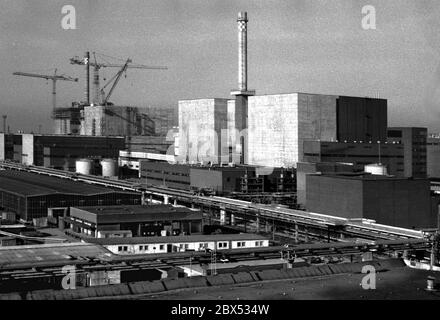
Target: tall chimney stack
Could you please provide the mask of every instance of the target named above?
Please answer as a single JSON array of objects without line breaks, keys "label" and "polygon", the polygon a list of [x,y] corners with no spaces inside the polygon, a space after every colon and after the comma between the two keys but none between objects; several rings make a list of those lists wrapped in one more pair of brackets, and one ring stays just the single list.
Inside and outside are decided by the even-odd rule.
[{"label": "tall chimney stack", "polygon": [[239,87],[238,87],[240,91],[247,91],[247,24],[248,20],[247,16],[247,12],[239,12],[237,21],[238,23],[238,56],[239,60],[238,67],[238,81]]},{"label": "tall chimney stack", "polygon": [[255,91],[248,91],[248,87],[247,80],[248,82],[247,67],[247,27],[248,19],[247,12],[239,12],[237,21],[238,25],[238,90],[231,91],[231,94],[237,96],[246,96],[255,95]]},{"label": "tall chimney stack", "polygon": [[235,131],[240,133],[239,136],[232,136],[228,138],[235,142],[235,146],[232,146],[233,151],[232,151],[235,156],[239,156],[239,164],[247,164],[247,138],[248,118],[248,96],[256,95],[254,90],[248,90],[247,65],[247,25],[248,21],[247,12],[239,12],[237,21],[238,25],[238,89],[231,91],[231,95],[235,96],[234,114],[235,120]]}]

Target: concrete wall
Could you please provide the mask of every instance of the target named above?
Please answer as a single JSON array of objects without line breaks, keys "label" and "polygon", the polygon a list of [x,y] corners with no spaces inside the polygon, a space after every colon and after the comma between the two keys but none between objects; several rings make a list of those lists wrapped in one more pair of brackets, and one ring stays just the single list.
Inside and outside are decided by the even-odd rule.
[{"label": "concrete wall", "polygon": [[337,139],[340,141],[380,141],[385,142],[387,138],[387,100],[383,99],[379,99],[359,97],[350,97],[340,96],[337,101],[337,118],[338,134]]},{"label": "concrete wall", "polygon": [[349,218],[358,218],[373,219],[378,223],[407,228],[429,228],[436,227],[437,223],[436,217],[431,210],[430,186],[428,179],[396,179],[382,178],[372,179],[368,178],[364,179],[358,178],[323,176],[309,174],[306,178],[307,187],[306,194],[306,206],[309,211]]},{"label": "concrete wall", "polygon": [[428,138],[427,147],[427,169],[428,177],[433,177],[440,178],[440,138]]},{"label": "concrete wall", "polygon": [[305,141],[303,145],[304,161],[313,162],[331,162],[352,163],[357,171],[363,171],[365,165],[382,162],[387,168],[389,174],[401,177],[404,177],[404,146],[400,144],[394,144],[390,143],[384,144],[380,144],[380,153],[379,150],[379,144],[375,143],[332,142],[324,141]]},{"label": "concrete wall", "polygon": [[427,177],[427,128],[405,127],[390,127],[388,130],[388,142],[398,142],[402,144],[404,148],[404,177],[410,177],[423,178]]},{"label": "concrete wall", "polygon": [[0,161],[2,161],[6,160],[6,142],[5,135],[4,133],[0,133]]},{"label": "concrete wall", "polygon": [[298,94],[294,93],[290,94],[257,96],[248,97],[248,151],[247,164],[275,167],[288,166],[293,166],[298,160]]},{"label": "concrete wall", "polygon": [[86,135],[101,136],[126,136],[137,135],[154,134],[154,128],[150,128],[150,123],[144,119],[142,115],[136,107],[115,106],[89,106],[84,108],[84,121],[82,134]]},{"label": "concrete wall", "polygon": [[313,175],[306,175],[306,207],[308,211],[348,218],[363,218],[363,200],[362,181],[353,179],[344,179]]},{"label": "concrete wall", "polygon": [[306,94],[301,93],[298,97],[298,156],[297,161],[303,161],[303,145],[304,141],[314,140],[331,141],[335,141],[337,136],[336,127],[336,104],[337,96]]},{"label": "concrete wall", "polygon": [[437,226],[437,221],[436,216],[432,216],[431,207],[430,186],[429,181],[424,179],[408,180],[375,181],[364,181],[364,216],[370,219],[373,219],[382,224],[412,228],[432,228]]},{"label": "concrete wall", "polygon": [[33,165],[34,163],[34,135],[32,134],[23,134],[22,137],[22,163],[26,165]]},{"label": "concrete wall", "polygon": [[190,170],[190,181],[191,187],[199,189],[204,188],[211,188],[218,192],[223,192],[223,175],[221,171],[192,168]]},{"label": "concrete wall", "polygon": [[335,163],[320,163],[298,162],[297,165],[296,177],[297,181],[297,203],[303,206],[307,205],[306,204],[306,176],[310,174],[322,173],[341,172],[353,172],[354,166]]},{"label": "concrete wall", "polygon": [[248,156],[248,164],[276,167],[294,167],[298,161],[302,161],[302,154],[303,142],[307,140],[336,140],[336,102],[337,96],[319,95],[296,93],[286,94],[249,97],[248,104],[249,139]]},{"label": "concrete wall", "polygon": [[227,135],[227,107],[228,99],[210,99],[188,100],[179,101],[179,161],[193,163],[201,162],[208,163],[208,162],[217,163],[221,161],[220,155],[221,151],[221,134],[223,130]]}]

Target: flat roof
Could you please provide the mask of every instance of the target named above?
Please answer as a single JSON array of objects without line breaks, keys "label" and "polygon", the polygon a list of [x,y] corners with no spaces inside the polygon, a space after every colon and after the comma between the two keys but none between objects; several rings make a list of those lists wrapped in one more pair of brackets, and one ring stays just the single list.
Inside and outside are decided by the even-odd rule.
[{"label": "flat roof", "polygon": [[96,215],[99,223],[106,223],[119,221],[120,222],[141,222],[145,221],[186,220],[198,220],[202,219],[202,211],[195,211],[185,207],[175,207],[171,205],[158,204],[156,205],[146,205],[148,206],[134,205],[106,206],[78,207],[73,207],[71,211],[71,217],[82,217],[81,213],[77,211],[75,212],[74,208]]},{"label": "flat roof", "polygon": [[114,238],[89,238],[84,240],[88,242],[96,244],[105,245],[113,245],[136,244],[143,244],[166,243],[204,242],[217,241],[240,241],[240,240],[244,241],[267,240],[267,238],[263,236],[255,234],[246,234],[243,233],[239,234],[227,234],[205,235],[172,236],[154,237],[136,237]]},{"label": "flat roof", "polygon": [[139,205],[128,205],[106,206],[101,206],[73,207],[85,211],[98,215],[108,215],[125,213],[126,214],[148,214],[172,212],[186,212],[193,213],[195,212],[185,207],[175,207],[171,205],[167,204],[157,204],[153,205],[145,205],[147,206]]},{"label": "flat roof", "polygon": [[376,175],[368,173],[350,173],[352,172],[344,173],[339,173],[337,172],[333,174],[332,173],[318,174],[310,174],[310,176],[324,177],[328,178],[343,179],[357,180],[370,181],[425,181],[423,180],[429,181],[428,178],[419,178],[405,177],[401,177],[382,175]]},{"label": "flat roof", "polygon": [[[92,258],[96,258],[102,256],[111,256],[112,254],[104,248],[96,245],[84,243],[58,243],[56,244],[47,244],[18,246],[12,246],[0,247],[0,265],[3,267],[10,267],[18,265],[30,265],[62,261],[83,260],[87,257]],[[70,262],[66,262],[67,265]]]},{"label": "flat roof", "polygon": [[0,173],[0,190],[16,194],[22,196],[33,196],[53,194],[70,194],[90,196],[98,194],[119,193],[133,194],[133,192],[123,191],[85,183],[43,175],[23,171],[1,170]]}]

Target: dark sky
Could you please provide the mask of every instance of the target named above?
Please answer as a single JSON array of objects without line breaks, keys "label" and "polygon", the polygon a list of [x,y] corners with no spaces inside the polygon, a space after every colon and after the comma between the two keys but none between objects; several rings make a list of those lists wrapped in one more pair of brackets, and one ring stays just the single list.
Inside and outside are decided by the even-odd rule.
[{"label": "dark sky", "polygon": [[[51,73],[55,67],[62,73],[80,78],[79,83],[58,81],[58,106],[65,106],[84,97],[84,67],[69,64],[69,58],[89,50],[124,59],[131,57],[135,63],[169,66],[169,70],[129,70],[126,78],[122,78],[111,99],[114,103],[139,106],[156,105],[176,105],[179,99],[214,97],[229,97],[229,91],[237,86],[237,51],[236,18],[238,11],[249,11],[249,88],[257,90],[257,94],[299,92],[364,96],[378,95],[389,100],[389,125],[426,126],[432,131],[440,131],[440,2],[436,0],[363,0],[320,1],[316,0],[257,1],[217,0],[114,0],[62,0],[0,0],[0,74],[0,114],[7,114],[12,130],[36,130],[41,123],[45,132],[50,132],[52,128],[49,118],[51,107],[51,83],[44,80],[12,76],[13,71]],[[361,25],[363,5],[374,5],[377,11],[377,29],[365,31]],[[66,3],[76,7],[77,30],[63,30],[61,9]],[[117,70],[105,70],[101,76],[108,78]]]}]

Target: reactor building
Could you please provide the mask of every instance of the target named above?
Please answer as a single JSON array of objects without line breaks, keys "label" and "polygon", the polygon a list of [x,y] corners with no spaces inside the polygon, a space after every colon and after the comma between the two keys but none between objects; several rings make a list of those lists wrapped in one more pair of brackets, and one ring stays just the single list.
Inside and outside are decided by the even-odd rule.
[{"label": "reactor building", "polygon": [[295,93],[260,95],[256,95],[254,90],[248,90],[247,77],[247,29],[248,17],[246,12],[240,12],[237,19],[238,27],[238,89],[231,92],[235,99],[214,98],[179,101],[179,162],[188,163],[231,163],[273,167],[296,167],[296,163],[303,161],[303,150],[305,141],[329,141],[342,143],[353,142],[361,142],[368,143],[387,140],[387,100],[365,97],[353,97],[304,93]]}]

